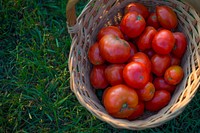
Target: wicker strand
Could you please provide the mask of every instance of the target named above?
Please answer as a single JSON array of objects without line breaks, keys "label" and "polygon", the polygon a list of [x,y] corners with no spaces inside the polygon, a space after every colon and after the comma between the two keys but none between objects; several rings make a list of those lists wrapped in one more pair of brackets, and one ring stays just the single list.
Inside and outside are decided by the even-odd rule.
[{"label": "wicker strand", "polygon": [[171,7],[176,13],[179,21],[179,25],[178,30],[183,32],[187,36],[188,44],[187,50],[185,54],[181,65],[184,71],[184,77],[180,85],[178,85],[176,91],[175,91],[169,104],[163,109],[156,113],[145,112],[145,114],[140,118],[136,120],[132,121],[121,119],[117,119],[112,117],[108,114],[103,106],[96,96],[94,91],[90,84],[89,78],[89,74],[91,69],[91,65],[88,60],[87,56],[87,52],[89,48],[96,40],[95,40],[97,33],[103,26],[115,24],[119,23],[122,17],[124,7],[129,3],[137,0],[110,0],[104,4],[101,0],[91,0],[86,6],[77,20],[78,25],[68,27],[70,30],[70,34],[74,34],[72,41],[69,57],[69,69],[71,77],[70,80],[70,85],[72,90],[76,96],[79,102],[89,111],[95,116],[101,120],[108,123],[114,127],[118,128],[122,128],[134,130],[140,130],[155,127],[161,125],[179,115],[185,108],[187,104],[191,101],[200,85],[200,18],[195,10],[191,6],[186,3],[182,2],[178,0],[141,0],[139,1],[149,8],[151,11],[155,11],[155,6],[160,5],[166,5]]},{"label": "wicker strand", "polygon": [[[79,0],[69,0],[66,7],[66,16],[68,23],[69,26],[71,26],[75,25],[77,16],[76,17],[76,13],[75,6],[77,2],[78,4]],[[182,0],[184,1],[193,7],[194,7],[195,10],[199,13],[200,13],[200,1],[198,0]],[[109,0],[105,0],[103,1],[107,1]]]}]

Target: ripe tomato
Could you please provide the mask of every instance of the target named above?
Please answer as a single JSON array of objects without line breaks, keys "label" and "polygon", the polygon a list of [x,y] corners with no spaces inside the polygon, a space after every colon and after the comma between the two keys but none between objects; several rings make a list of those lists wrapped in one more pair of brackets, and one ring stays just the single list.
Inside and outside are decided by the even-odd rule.
[{"label": "ripe tomato", "polygon": [[160,25],[158,21],[156,13],[151,13],[147,20],[147,25],[150,26],[155,27],[153,28],[157,29],[161,26]]},{"label": "ripe tomato", "polygon": [[151,72],[150,75],[149,82],[153,82],[154,78],[153,74]]},{"label": "ripe tomato", "polygon": [[155,92],[155,88],[153,84],[154,83],[148,82],[145,86],[144,88],[136,90],[138,95],[139,99],[143,101],[150,101],[153,97]]},{"label": "ripe tomato", "polygon": [[99,43],[97,42],[95,43],[89,48],[88,55],[89,61],[94,65],[100,65],[104,63],[105,61],[100,54],[99,49]]},{"label": "ripe tomato", "polygon": [[140,101],[139,101],[138,105],[135,107],[133,112],[128,118],[128,120],[132,120],[136,119],[142,115],[143,115],[144,111],[144,103]]},{"label": "ripe tomato", "polygon": [[154,37],[157,32],[154,27],[148,26],[147,26],[143,32],[139,37],[138,42],[137,40],[137,45],[140,51],[145,51],[143,50],[150,49],[151,48],[151,44]]},{"label": "ripe tomato", "polygon": [[152,67],[151,69],[153,73],[157,76],[163,76],[166,70],[170,65],[171,63],[171,59],[169,55],[163,55],[155,54],[151,59]]},{"label": "ripe tomato", "polygon": [[145,28],[146,24],[145,19],[137,12],[130,12],[126,14],[122,19],[120,25],[122,32],[128,36],[128,37],[133,38],[137,37],[142,33]]},{"label": "ripe tomato", "polygon": [[[130,41],[130,39],[127,35],[122,32],[121,33],[123,34],[124,38],[124,40],[129,41]],[[119,31],[122,31],[120,25],[121,24],[115,26],[117,27],[121,30]],[[122,37],[122,39],[123,39],[123,38]]]},{"label": "ripe tomato", "polygon": [[118,27],[114,26],[106,26],[108,27],[104,27],[98,32],[97,39],[99,42],[103,36],[106,35],[111,34],[117,36],[122,39],[124,39],[124,37],[121,31]]},{"label": "ripe tomato", "polygon": [[167,29],[172,30],[170,29],[174,29],[176,28],[178,24],[178,20],[176,14],[170,7],[166,6],[156,6],[156,14],[159,22],[161,26]]},{"label": "ripe tomato", "polygon": [[136,2],[128,4],[125,8],[125,12],[124,10],[125,14],[126,14],[126,13],[135,11],[142,15],[145,19],[149,16],[149,12],[147,8],[147,6],[146,8],[143,4],[139,3],[134,3]]},{"label": "ripe tomato", "polygon": [[128,42],[131,48],[131,51],[130,58],[135,54],[138,52],[137,48],[133,43],[129,42]]},{"label": "ripe tomato", "polygon": [[171,85],[167,83],[164,79],[164,77],[158,77],[154,79],[153,83],[156,90],[165,90],[171,93],[172,94],[176,88],[176,86],[175,85]]},{"label": "ripe tomato", "polygon": [[123,69],[125,66],[125,64],[112,64],[108,66],[107,67],[105,70],[105,76],[107,80],[112,86],[120,84],[124,83],[123,82]]},{"label": "ripe tomato", "polygon": [[133,112],[135,108],[138,104],[138,96],[135,90],[125,85],[119,84],[121,85],[118,85],[108,88],[109,89],[105,91],[105,94],[103,94],[103,103],[108,113],[114,117],[119,118],[128,118]]},{"label": "ripe tomato", "polygon": [[160,27],[160,29],[159,27],[157,31],[160,31],[166,29],[162,27]]},{"label": "ripe tomato", "polygon": [[105,77],[105,73],[104,73],[106,66],[104,65],[96,65],[98,66],[93,66],[93,67],[90,74],[90,82],[92,86],[96,89],[104,89],[108,86],[108,82]]},{"label": "ripe tomato", "polygon": [[174,56],[175,55],[170,54],[171,60],[171,66],[174,65],[180,65],[181,61],[181,59]]},{"label": "ripe tomato", "polygon": [[170,66],[166,71],[164,75],[164,78],[167,83],[172,85],[176,85],[181,82],[182,79],[184,75],[183,69],[179,66],[177,65],[172,65],[174,66]]},{"label": "ripe tomato", "polygon": [[146,65],[141,64],[143,63],[137,62],[132,62],[128,63],[125,67],[123,71],[123,77],[126,83],[131,87],[138,89],[138,88],[142,88],[147,84],[149,80],[149,76],[150,76],[148,71],[145,66]]},{"label": "ripe tomato", "polygon": [[164,55],[165,54],[169,54],[172,50],[174,46],[175,42],[175,39],[171,31],[167,30],[160,30],[154,37],[152,43],[152,47],[153,49],[156,53]]},{"label": "ripe tomato", "polygon": [[156,112],[154,111],[158,111],[166,106],[170,102],[171,98],[171,96],[169,92],[165,90],[157,90],[159,91],[155,91],[155,93],[153,99],[149,101],[145,102],[145,109],[149,111]]},{"label": "ripe tomato", "polygon": [[131,59],[132,62],[138,62],[143,64],[146,68],[149,74],[151,71],[151,62],[147,55],[141,52],[137,52],[136,55],[135,53]]},{"label": "ripe tomato", "polygon": [[107,35],[103,36],[99,43],[99,47],[101,56],[106,60],[111,63],[123,63],[127,61],[130,57],[131,49],[130,45],[124,40],[119,38],[119,37],[112,35]]},{"label": "ripe tomato", "polygon": [[148,49],[143,52],[149,57],[150,60],[153,56],[154,55],[156,54],[154,50],[152,49]]},{"label": "ripe tomato", "polygon": [[172,54],[179,58],[181,58],[184,54],[186,50],[187,45],[187,41],[185,35],[183,33],[179,32],[177,32],[173,33],[173,34],[176,41],[173,49],[172,50]]}]

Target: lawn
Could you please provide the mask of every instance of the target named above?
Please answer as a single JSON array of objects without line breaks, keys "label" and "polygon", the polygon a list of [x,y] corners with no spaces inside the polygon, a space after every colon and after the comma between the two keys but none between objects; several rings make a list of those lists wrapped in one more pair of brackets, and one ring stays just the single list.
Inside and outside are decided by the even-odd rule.
[{"label": "lawn", "polygon": [[[120,132],[124,133],[132,131],[121,129],[115,129],[108,124],[99,120],[88,112],[85,108],[81,106],[75,96],[71,91],[69,85],[69,81],[70,75],[68,69],[68,56],[71,44],[71,40],[66,28],[65,8],[67,0],[0,0],[0,88],[0,132],[4,133],[17,132],[21,133],[28,132],[71,132],[75,133],[80,132]],[[161,132],[169,133],[173,132],[190,133],[196,133],[200,132],[200,90],[198,90],[197,94],[186,108],[183,113],[174,119],[159,127],[136,132],[142,133]],[[84,0],[81,0],[77,6],[78,15],[86,3]]]}]

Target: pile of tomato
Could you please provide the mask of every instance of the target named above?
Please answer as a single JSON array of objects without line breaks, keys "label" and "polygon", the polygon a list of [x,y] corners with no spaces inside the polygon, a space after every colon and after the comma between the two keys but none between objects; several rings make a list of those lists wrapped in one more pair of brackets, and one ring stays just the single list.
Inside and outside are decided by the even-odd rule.
[{"label": "pile of tomato", "polygon": [[122,118],[130,120],[134,120],[144,114],[145,111],[157,112],[169,104],[171,97],[177,86],[182,81],[184,74],[182,67],[179,65],[187,47],[187,43],[186,36],[182,32],[177,30],[178,22],[176,13],[168,6],[156,6],[155,12],[149,12],[148,8],[142,4],[138,3],[130,3],[125,8],[123,17],[119,25],[115,25],[103,27],[98,33],[96,41],[89,49],[88,54],[89,60],[93,66],[90,75],[90,81],[92,86],[97,90],[102,89],[103,93],[101,97],[103,105],[108,113],[115,118]]}]

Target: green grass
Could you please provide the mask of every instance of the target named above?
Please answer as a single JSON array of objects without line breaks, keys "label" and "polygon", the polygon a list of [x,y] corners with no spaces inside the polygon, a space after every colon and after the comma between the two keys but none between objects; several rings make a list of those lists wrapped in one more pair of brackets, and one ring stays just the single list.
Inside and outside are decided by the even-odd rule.
[{"label": "green grass", "polygon": [[[0,132],[55,132],[110,132],[119,132],[126,133],[132,131],[113,128],[108,124],[99,120],[88,112],[85,108],[81,106],[75,96],[71,91],[69,85],[68,56],[70,48],[71,40],[67,32],[66,25],[65,10],[66,0],[34,0],[0,0],[0,88]],[[181,115],[174,119],[159,127],[138,132],[144,133],[155,132],[164,132],[168,133],[172,132],[191,133],[196,133],[200,132],[200,91],[198,90],[197,94]],[[78,14],[82,10],[86,2],[81,0],[77,6]]]}]

